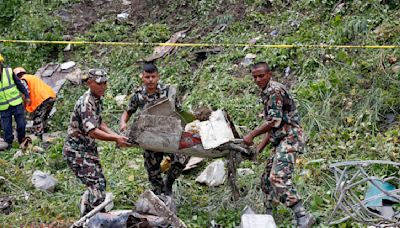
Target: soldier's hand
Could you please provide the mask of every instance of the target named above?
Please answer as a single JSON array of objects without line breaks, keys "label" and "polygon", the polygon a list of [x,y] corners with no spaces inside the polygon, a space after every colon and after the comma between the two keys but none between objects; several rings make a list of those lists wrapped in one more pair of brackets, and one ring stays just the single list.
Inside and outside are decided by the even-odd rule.
[{"label": "soldier's hand", "polygon": [[126,130],[128,126],[127,125],[126,123],[121,123],[120,126],[120,132],[122,132]]},{"label": "soldier's hand", "polygon": [[253,137],[249,134],[248,134],[244,136],[243,139],[244,143],[247,145],[252,145],[253,143]]},{"label": "soldier's hand", "polygon": [[132,145],[128,142],[128,138],[124,136],[121,136],[119,135],[116,141],[118,147],[128,147]]}]

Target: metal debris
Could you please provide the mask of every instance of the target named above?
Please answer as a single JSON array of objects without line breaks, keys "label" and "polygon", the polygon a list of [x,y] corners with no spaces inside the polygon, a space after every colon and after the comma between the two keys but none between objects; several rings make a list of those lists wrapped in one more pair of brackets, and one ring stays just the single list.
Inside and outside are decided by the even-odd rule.
[{"label": "metal debris", "polygon": [[246,206],[243,210],[241,218],[241,221],[240,228],[276,228],[276,225],[274,219],[271,215],[263,214],[256,214],[250,206]]},{"label": "metal debris", "polygon": [[55,178],[51,175],[47,173],[41,172],[43,171],[36,170],[33,174],[31,181],[32,183],[37,189],[49,192],[53,192],[55,187],[57,183],[58,182],[56,178]]},{"label": "metal debris", "polygon": [[62,63],[60,66],[60,67],[62,71],[66,71],[66,70],[70,69],[76,65],[77,64],[73,61],[67,61],[69,62]]},{"label": "metal debris", "polygon": [[[389,227],[387,226],[398,227],[400,224],[399,211],[394,212],[393,216],[388,217],[384,214],[379,213],[376,209],[369,206],[369,203],[375,200],[384,199],[381,197],[389,197],[392,202],[400,202],[400,189],[395,189],[389,190],[384,188],[380,183],[390,183],[398,187],[400,184],[400,180],[397,176],[383,178],[374,176],[375,174],[373,167],[380,166],[390,166],[400,168],[400,163],[381,160],[368,160],[366,161],[351,161],[332,164],[330,166],[334,173],[336,181],[336,188],[334,192],[334,196],[337,202],[330,218],[329,224],[331,225],[338,224],[350,219],[363,224],[382,227],[382,226]],[[376,188],[380,193],[376,195],[365,197],[360,193],[360,189],[366,189],[368,186]]]},{"label": "metal debris", "polygon": [[[155,48],[153,54],[144,59],[146,61],[150,62],[163,57],[173,52],[176,48],[175,46],[159,46]],[[184,29],[186,30],[182,30],[176,33],[167,41],[164,43],[175,43],[180,39],[186,36],[186,32],[190,31],[188,30],[190,29]]]},{"label": "metal debris", "polygon": [[191,157],[188,162],[184,169],[182,170],[185,171],[190,170],[197,167],[198,165],[204,161],[204,158],[196,157]]},{"label": "metal debris", "polygon": [[205,184],[208,186],[218,186],[224,183],[226,174],[223,160],[220,159],[213,162],[209,165],[206,168],[196,179],[196,182],[203,183],[201,184]]}]

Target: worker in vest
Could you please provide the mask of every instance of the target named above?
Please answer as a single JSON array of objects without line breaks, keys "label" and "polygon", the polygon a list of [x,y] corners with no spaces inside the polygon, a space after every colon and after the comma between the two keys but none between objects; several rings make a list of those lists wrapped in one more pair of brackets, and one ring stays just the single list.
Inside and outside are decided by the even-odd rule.
[{"label": "worker in vest", "polygon": [[0,109],[1,123],[4,134],[4,140],[8,145],[7,149],[10,149],[14,138],[12,124],[12,117],[14,116],[15,121],[17,125],[17,134],[18,142],[22,143],[23,139],[25,136],[25,127],[26,125],[24,109],[23,100],[21,93],[24,95],[25,101],[26,103],[30,103],[30,98],[28,93],[26,89],[18,78],[13,73],[12,69],[4,65],[4,58],[0,53],[0,70],[1,74],[0,81]]},{"label": "worker in vest", "polygon": [[21,67],[16,67],[13,72],[19,78],[27,90],[30,96],[31,102],[25,104],[25,109],[31,113],[33,121],[33,127],[35,135],[38,136],[42,141],[42,135],[47,129],[47,120],[52,109],[56,99],[56,95],[52,88],[43,81],[38,77],[34,75],[27,74],[25,69]]}]

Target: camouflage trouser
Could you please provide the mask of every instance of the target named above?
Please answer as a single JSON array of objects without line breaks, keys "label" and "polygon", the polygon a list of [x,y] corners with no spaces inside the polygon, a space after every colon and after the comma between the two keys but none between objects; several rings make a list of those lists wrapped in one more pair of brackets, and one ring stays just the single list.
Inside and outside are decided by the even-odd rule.
[{"label": "camouflage trouser", "polygon": [[[143,154],[144,160],[144,165],[148,173],[148,178],[153,187],[153,192],[156,194],[161,194],[163,191],[163,185],[164,185],[162,177],[162,173],[160,165],[164,157],[165,153],[161,152],[157,152],[149,151],[145,150]],[[169,154],[171,161],[171,165],[168,171],[167,176],[169,180],[173,181],[179,177],[190,158],[190,156],[179,154]]]},{"label": "camouflage trouser", "polygon": [[55,98],[48,98],[40,104],[32,114],[33,123],[33,127],[35,135],[39,136],[42,135],[45,131],[47,127],[47,120],[55,102]]},{"label": "camouflage trouser", "polygon": [[272,204],[281,202],[288,207],[295,205],[300,199],[300,197],[292,182],[292,176],[298,152],[302,152],[303,145],[302,132],[296,130],[295,134],[290,134],[281,140],[271,153],[270,157],[268,158],[265,170],[262,176],[262,189],[266,196],[265,204],[267,208],[272,208]]},{"label": "camouflage trouser", "polygon": [[85,184],[89,191],[88,202],[84,202],[88,211],[92,210],[94,208],[103,202],[105,199],[106,181],[102,169],[99,158],[94,156],[82,158],[79,153],[73,151],[69,151],[64,149],[64,154],[67,159],[67,163],[78,179],[84,184]]}]

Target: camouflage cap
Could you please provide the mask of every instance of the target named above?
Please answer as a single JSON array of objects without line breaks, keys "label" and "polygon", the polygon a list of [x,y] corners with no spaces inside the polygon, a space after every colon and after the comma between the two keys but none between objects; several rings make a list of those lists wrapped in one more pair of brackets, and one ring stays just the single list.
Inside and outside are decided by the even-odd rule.
[{"label": "camouflage cap", "polygon": [[89,71],[88,78],[94,79],[96,83],[100,83],[108,81],[107,80],[107,74],[105,70],[101,69],[90,69]]}]

